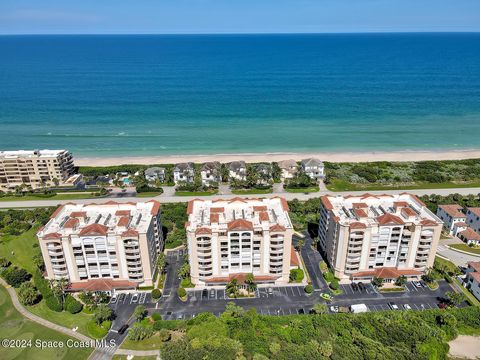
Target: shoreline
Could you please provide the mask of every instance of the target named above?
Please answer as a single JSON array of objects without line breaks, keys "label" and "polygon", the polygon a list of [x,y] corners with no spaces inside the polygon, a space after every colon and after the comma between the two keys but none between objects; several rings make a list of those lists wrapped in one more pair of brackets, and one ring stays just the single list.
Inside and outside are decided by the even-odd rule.
[{"label": "shoreline", "polygon": [[183,162],[190,162],[199,163],[213,161],[218,161],[224,163],[234,161],[243,160],[248,163],[257,162],[271,162],[292,159],[296,161],[312,157],[318,158],[323,161],[334,162],[364,162],[387,161],[395,162],[408,161],[422,161],[431,160],[435,161],[444,160],[459,160],[480,158],[480,150],[450,150],[446,151],[422,151],[348,152],[319,152],[297,153],[282,152],[266,153],[220,154],[202,155],[168,155],[158,156],[154,155],[140,156],[93,157],[75,157],[75,166],[109,166],[139,164],[137,165],[164,164],[173,164]]}]

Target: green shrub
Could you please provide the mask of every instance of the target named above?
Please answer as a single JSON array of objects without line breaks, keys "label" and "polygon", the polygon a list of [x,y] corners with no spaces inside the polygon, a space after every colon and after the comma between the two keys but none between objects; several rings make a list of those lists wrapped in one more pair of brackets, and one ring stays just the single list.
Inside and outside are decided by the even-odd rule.
[{"label": "green shrub", "polygon": [[304,273],[302,269],[296,268],[298,269],[294,269],[290,270],[290,281],[293,282],[300,282],[302,281],[304,277]]},{"label": "green shrub", "polygon": [[328,266],[326,262],[322,260],[319,265],[320,269],[323,273],[327,271],[328,270]]},{"label": "green shrub", "polygon": [[160,329],[162,330],[159,330],[158,334],[160,341],[165,342],[170,340],[171,338],[171,334],[169,330],[165,329]]},{"label": "green shrub", "polygon": [[128,338],[133,341],[139,341],[148,338],[152,336],[154,332],[154,330],[152,326],[146,326],[142,324],[138,323],[135,323],[130,329],[128,333]]},{"label": "green shrub", "polygon": [[326,271],[328,272],[324,272],[323,275],[324,279],[328,282],[332,282],[330,281],[334,280],[334,274],[330,271]]},{"label": "green shrub", "polygon": [[20,301],[23,305],[32,305],[37,302],[38,298],[39,300],[39,295],[40,295],[38,291],[31,282],[25,282],[20,285],[18,292],[18,296]]},{"label": "green shrub", "polygon": [[83,310],[83,305],[72,296],[71,295],[67,295],[67,296],[65,299],[64,306],[65,310],[66,310],[72,314],[80,313],[79,312]]},{"label": "green shrub", "polygon": [[12,267],[14,268],[7,268],[7,269],[3,271],[2,275],[7,283],[12,286],[15,287],[19,287],[23,282],[28,281],[31,277],[31,276],[25,269],[16,267]]},{"label": "green shrub", "polygon": [[332,290],[338,290],[339,286],[339,283],[337,279],[335,277],[330,283],[330,285],[329,285]]},{"label": "green shrub", "polygon": [[187,293],[185,289],[183,287],[179,287],[177,291],[178,296],[181,298],[182,298],[186,297]]},{"label": "green shrub", "polygon": [[313,291],[314,290],[312,285],[310,284],[307,285],[307,287],[306,285],[304,290],[307,294],[311,294]]},{"label": "green shrub", "polygon": [[163,320],[162,319],[162,317],[160,313],[153,313],[151,316],[151,318],[155,321]]},{"label": "green shrub", "polygon": [[63,309],[62,303],[61,300],[52,294],[51,294],[46,297],[45,296],[45,301],[48,308],[53,311],[57,312],[61,312]]},{"label": "green shrub", "polygon": [[153,289],[151,293],[153,299],[159,299],[162,295],[162,293],[160,289]]},{"label": "green shrub", "polygon": [[7,259],[2,257],[1,259],[0,257],[0,268],[6,268],[10,266],[11,262]]}]

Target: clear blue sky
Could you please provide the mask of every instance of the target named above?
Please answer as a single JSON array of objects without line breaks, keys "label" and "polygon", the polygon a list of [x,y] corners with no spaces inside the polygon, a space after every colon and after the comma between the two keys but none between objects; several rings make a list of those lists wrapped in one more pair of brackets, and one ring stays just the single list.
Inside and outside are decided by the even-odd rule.
[{"label": "clear blue sky", "polygon": [[113,33],[283,33],[356,32],[465,31],[480,31],[480,0],[0,0],[0,34],[12,34]]}]

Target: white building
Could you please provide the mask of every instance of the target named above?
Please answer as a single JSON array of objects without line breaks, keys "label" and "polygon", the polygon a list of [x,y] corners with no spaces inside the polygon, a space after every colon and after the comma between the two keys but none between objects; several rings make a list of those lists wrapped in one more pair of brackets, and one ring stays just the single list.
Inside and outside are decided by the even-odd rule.
[{"label": "white building", "polygon": [[278,161],[278,165],[282,171],[282,176],[281,174],[282,179],[290,179],[294,177],[298,170],[298,165],[296,161],[291,159],[289,160]]},{"label": "white building", "polygon": [[206,186],[210,186],[215,183],[217,184],[221,182],[222,181],[220,168],[221,170],[221,165],[219,162],[215,161],[216,162],[209,162],[202,164],[202,166],[200,172],[201,175],[202,185]]},{"label": "white building", "polygon": [[70,152],[63,150],[35,150],[31,151],[19,150],[17,151],[0,151],[0,190],[5,191],[14,190],[16,186],[24,185],[29,186],[34,189],[44,186],[53,186],[57,180],[59,184],[65,183],[74,173],[74,169],[73,158]]},{"label": "white building", "polygon": [[244,181],[246,180],[246,163],[243,161],[234,161],[230,163],[229,164],[229,177],[237,180]]},{"label": "white building", "polygon": [[467,275],[465,281],[465,285],[468,290],[479,300],[480,300],[480,262],[469,262],[468,265],[467,271]]},{"label": "white building", "polygon": [[161,182],[165,182],[165,168],[161,167],[150,167],[152,168],[147,168],[144,172],[145,177],[146,181],[150,182],[154,182],[158,180]]},{"label": "white building", "polygon": [[450,204],[446,205],[439,205],[437,209],[437,216],[442,220],[444,224],[444,228],[452,235],[457,235],[456,226],[457,222],[461,224],[466,222],[466,215],[462,212],[463,208],[459,205],[455,204]]},{"label": "white building", "polygon": [[200,286],[225,284],[235,277],[240,281],[249,273],[254,273],[256,283],[288,284],[291,261],[293,228],[288,213],[288,206],[285,200],[279,197],[268,199],[251,199],[235,198],[228,200],[195,200],[188,202],[188,221],[186,225],[191,277],[193,283]]},{"label": "white building", "polygon": [[324,166],[323,162],[318,159],[314,158],[309,158],[301,161],[301,165],[302,169],[310,178],[315,179],[319,179],[324,178]]},{"label": "white building", "polygon": [[468,226],[474,230],[475,232],[480,233],[480,208],[478,207],[469,207],[471,208],[467,208],[466,218],[466,222]]},{"label": "white building", "polygon": [[104,204],[68,204],[61,206],[54,212],[49,221],[37,234],[46,268],[47,279],[67,278],[70,282],[70,290],[75,291],[85,290],[89,291],[100,290],[110,291],[115,289],[134,288],[138,286],[152,286],[157,256],[163,248],[163,242],[160,215],[160,203],[156,201],[133,203],[117,203],[112,201]]},{"label": "white building", "polygon": [[184,182],[188,183],[192,183],[194,182],[195,172],[195,168],[193,163],[191,162],[187,162],[189,163],[182,163],[176,164],[173,171],[175,185]]},{"label": "white building", "polygon": [[457,235],[459,239],[460,239],[469,245],[480,245],[480,235],[471,228],[466,226],[463,230],[459,231]]},{"label": "white building", "polygon": [[367,194],[360,196],[323,196],[320,216],[319,230],[320,246],[333,270],[336,276],[344,282],[357,281],[369,281],[375,277],[381,277],[390,282],[403,275],[411,279],[419,278],[426,269],[433,266],[437,246],[440,236],[443,222],[437,217],[414,195],[404,193],[399,195],[373,195]]}]

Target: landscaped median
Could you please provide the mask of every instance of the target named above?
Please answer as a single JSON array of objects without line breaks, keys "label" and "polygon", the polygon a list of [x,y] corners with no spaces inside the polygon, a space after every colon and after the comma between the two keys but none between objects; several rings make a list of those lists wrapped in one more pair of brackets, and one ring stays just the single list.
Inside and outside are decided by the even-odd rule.
[{"label": "landscaped median", "polygon": [[475,246],[477,247],[466,245],[468,244],[449,244],[451,245],[447,245],[447,247],[452,249],[453,250],[469,254],[476,256],[479,256],[479,262],[480,260],[480,246]]}]

